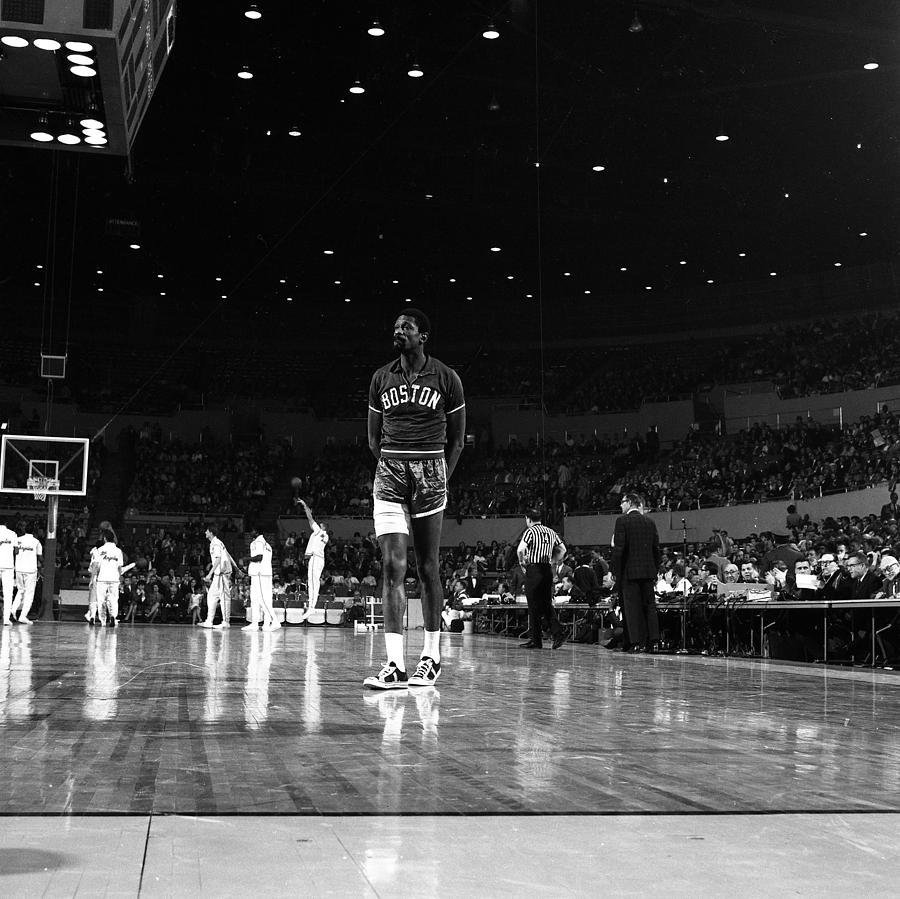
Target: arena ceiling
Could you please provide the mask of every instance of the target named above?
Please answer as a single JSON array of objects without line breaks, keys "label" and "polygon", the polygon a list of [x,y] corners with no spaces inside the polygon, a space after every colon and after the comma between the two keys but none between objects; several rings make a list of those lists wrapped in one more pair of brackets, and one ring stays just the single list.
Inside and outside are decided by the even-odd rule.
[{"label": "arena ceiling", "polygon": [[[148,336],[196,339],[223,325],[239,340],[253,329],[292,337],[299,347],[366,339],[409,300],[432,312],[437,326],[458,335],[498,332],[556,336],[559,309],[575,308],[594,323],[613,310],[667,302],[690,314],[692,299],[771,279],[839,277],[842,269],[892,261],[897,250],[900,13],[888,0],[650,0],[646,2],[517,0],[507,2],[293,3],[259,0],[260,19],[245,18],[248,3],[180,3],[175,47],[129,161],[80,157],[72,297],[73,327],[114,334],[122,315],[145,322]],[[17,309],[38,310],[45,297],[51,174],[50,152],[3,148],[0,153],[4,248],[0,284]],[[110,225],[114,220],[138,223],[139,232]],[[386,33],[373,37],[367,31],[376,19]],[[72,186],[72,165],[60,176]],[[492,23],[499,37],[482,36]],[[23,324],[36,328],[36,311]]]}]

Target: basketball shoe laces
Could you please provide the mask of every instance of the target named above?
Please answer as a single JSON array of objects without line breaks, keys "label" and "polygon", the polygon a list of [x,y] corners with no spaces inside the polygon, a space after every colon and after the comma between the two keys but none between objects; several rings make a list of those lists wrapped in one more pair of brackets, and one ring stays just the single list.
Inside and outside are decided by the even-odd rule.
[{"label": "basketball shoe laces", "polygon": [[416,668],[413,677],[419,677],[428,679],[433,671],[434,662],[431,658],[425,657],[420,660]]}]

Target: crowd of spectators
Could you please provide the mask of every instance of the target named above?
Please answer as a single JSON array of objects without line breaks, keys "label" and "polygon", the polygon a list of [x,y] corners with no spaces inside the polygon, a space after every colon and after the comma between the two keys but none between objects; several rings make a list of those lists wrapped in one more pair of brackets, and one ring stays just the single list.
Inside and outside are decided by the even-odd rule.
[{"label": "crowd of spectators", "polygon": [[188,444],[178,439],[164,440],[158,426],[141,432],[135,444],[135,472],[128,496],[129,511],[146,511],[176,513],[255,513],[262,507],[291,456],[291,448],[285,441],[265,442],[258,440],[241,444],[217,442],[210,436],[196,444]]}]

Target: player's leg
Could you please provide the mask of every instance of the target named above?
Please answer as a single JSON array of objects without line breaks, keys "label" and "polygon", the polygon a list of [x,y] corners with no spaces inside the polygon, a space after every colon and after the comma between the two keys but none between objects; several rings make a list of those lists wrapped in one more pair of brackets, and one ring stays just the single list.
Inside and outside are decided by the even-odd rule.
[{"label": "player's leg", "polygon": [[410,686],[428,686],[434,683],[440,674],[441,668],[440,638],[441,614],[443,603],[443,590],[440,577],[439,554],[443,515],[442,510],[432,514],[410,519],[418,571],[422,591],[422,603],[425,638],[419,664],[410,679]]},{"label": "player's leg", "polygon": [[24,590],[24,572],[14,571],[14,580],[15,592],[10,614],[11,619],[21,609]]},{"label": "player's leg", "polygon": [[108,603],[110,618],[110,625],[117,628],[117,622],[119,611],[119,590],[120,586],[118,582],[114,582],[109,585],[108,594]]},{"label": "player's leg", "polygon": [[220,629],[230,628],[231,606],[231,599],[232,585],[230,579],[223,575],[220,575],[220,591],[219,600],[221,607],[222,620],[216,627]]},{"label": "player's leg", "polygon": [[309,601],[308,612],[311,612],[317,605],[321,584],[321,577],[324,566],[324,558],[316,555],[310,557],[308,568],[308,591]]},{"label": "player's leg", "polygon": [[273,603],[272,575],[259,575],[260,589],[260,602],[265,623],[266,628],[272,630],[280,629],[281,625],[276,619]]},{"label": "player's leg", "polygon": [[259,575],[253,575],[250,579],[250,602],[251,618],[250,623],[242,628],[245,631],[253,631],[257,630],[259,625],[260,599],[260,580]]},{"label": "player's leg", "polygon": [[87,613],[84,616],[89,623],[93,623],[97,617],[98,610],[97,587],[96,575],[91,575],[89,586],[89,604]]},{"label": "player's leg", "polygon": [[207,617],[199,626],[206,628],[212,628],[216,610],[219,600],[221,584],[219,576],[213,575],[210,580],[209,586],[207,592]]},{"label": "player's leg", "polygon": [[403,625],[406,609],[406,600],[404,584],[407,567],[408,533],[381,533],[378,538],[382,554],[382,605],[384,620],[384,633],[387,662],[378,675],[367,677],[363,685],[377,689],[389,689],[408,686],[408,679],[405,667]]},{"label": "player's leg", "polygon": [[0,581],[2,581],[3,599],[3,614],[4,618],[3,623],[5,627],[11,625],[11,617],[13,606],[14,572],[12,568],[0,570]]},{"label": "player's leg", "polygon": [[37,576],[36,572],[25,572],[24,587],[22,598],[22,609],[19,616],[19,622],[25,624],[30,624],[34,623],[27,617],[32,607],[36,584]]}]

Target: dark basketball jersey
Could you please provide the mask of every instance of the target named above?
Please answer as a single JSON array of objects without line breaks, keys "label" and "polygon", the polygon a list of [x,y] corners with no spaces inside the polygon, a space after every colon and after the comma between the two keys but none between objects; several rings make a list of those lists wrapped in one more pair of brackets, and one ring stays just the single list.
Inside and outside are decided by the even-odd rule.
[{"label": "dark basketball jersey", "polygon": [[369,409],[382,415],[381,456],[388,458],[419,458],[443,455],[446,448],[446,416],[465,407],[461,380],[456,372],[435,358],[427,356],[424,367],[410,380],[403,372],[399,358],[377,370],[372,377],[369,394]]}]

